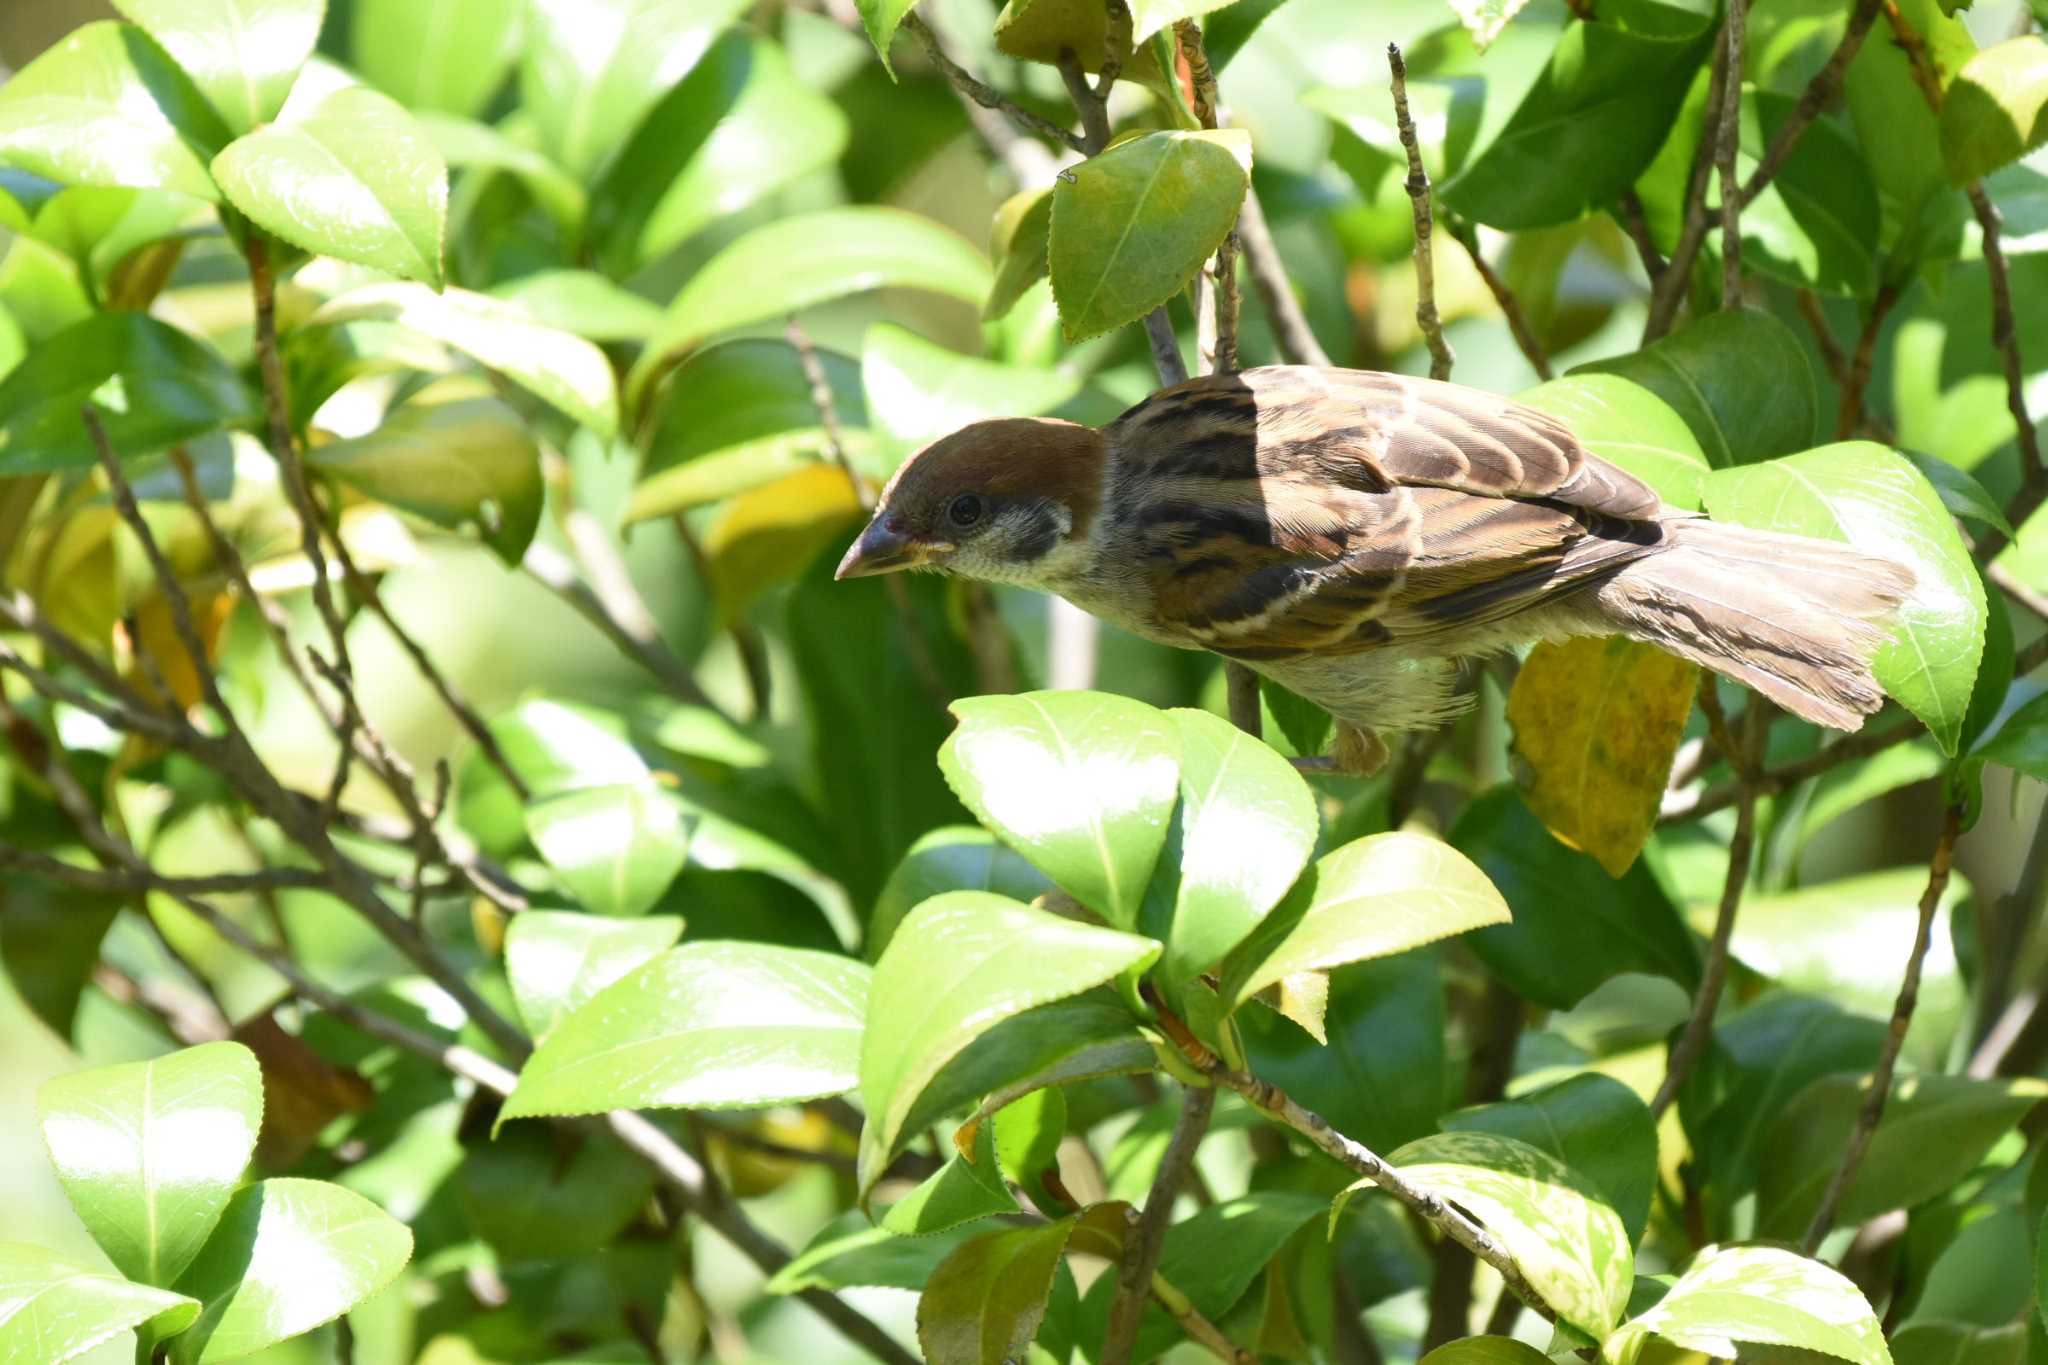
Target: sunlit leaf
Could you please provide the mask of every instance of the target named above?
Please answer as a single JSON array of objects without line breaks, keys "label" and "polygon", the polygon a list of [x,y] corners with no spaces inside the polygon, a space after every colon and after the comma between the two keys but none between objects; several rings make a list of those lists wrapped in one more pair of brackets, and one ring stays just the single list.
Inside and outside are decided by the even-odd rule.
[{"label": "sunlit leaf", "polygon": [[683,920],[671,914],[624,920],[584,914],[529,909],[513,918],[506,931],[504,953],[507,976],[522,1020],[535,1037],[544,1039],[564,1016],[578,1009],[599,992],[661,951],[673,946],[683,930]]},{"label": "sunlit leaf", "polygon": [[1806,449],[1813,440],[1817,405],[1812,374],[1804,349],[1786,326],[1772,316],[1752,309],[1714,312],[1638,352],[1581,366],[1572,374],[1601,373],[1617,375],[1648,389],[1684,418],[1714,468],[1745,464]]},{"label": "sunlit leaf", "polygon": [[1677,1347],[1729,1359],[1738,1355],[1737,1342],[1790,1347],[1825,1353],[1861,1365],[1892,1365],[1877,1318],[1854,1283],[1826,1265],[1772,1246],[1708,1248],[1653,1307],[1636,1317],[1602,1344],[1602,1358],[1616,1365],[1627,1365],[1641,1355],[1644,1334],[1654,1334]]},{"label": "sunlit leaf", "polygon": [[1642,385],[1619,375],[1583,372],[1553,380],[1517,395],[1516,400],[1564,419],[1588,450],[1648,482],[1667,503],[1688,511],[1699,509],[1703,479],[1711,468],[1695,435],[1670,405]]},{"label": "sunlit leaf", "polygon": [[568,891],[589,910],[603,915],[638,915],[652,907],[683,867],[689,846],[682,808],[651,781],[612,785],[584,787],[541,798],[528,808],[526,820],[530,837]]},{"label": "sunlit leaf", "polygon": [[975,421],[998,416],[1033,416],[1053,410],[1074,397],[1082,387],[1081,377],[1067,370],[1011,365],[957,354],[891,323],[878,323],[868,329],[862,346],[861,373],[868,414],[892,439],[899,455]]},{"label": "sunlit leaf", "polygon": [[317,39],[325,8],[324,0],[115,0],[115,9],[146,31],[171,55],[219,111],[233,133],[240,134],[276,116]]},{"label": "sunlit leaf", "polygon": [[902,919],[918,904],[943,892],[961,890],[988,891],[1027,903],[1053,885],[1045,875],[982,828],[965,825],[941,827],[921,837],[903,857],[884,886],[867,927],[867,953],[872,959],[884,950]]},{"label": "sunlit leaf", "polygon": [[0,1244],[0,1361],[60,1365],[133,1328],[159,1340],[184,1330],[199,1313],[199,1304],[186,1296],[122,1280],[35,1245]]},{"label": "sunlit leaf", "polygon": [[1957,72],[1945,88],[1940,117],[1942,159],[1951,182],[1966,185],[2048,143],[2048,40],[2035,33],[2007,39],[1973,55]]},{"label": "sunlit leaf", "polygon": [[801,574],[822,549],[843,544],[864,518],[860,496],[846,472],[835,463],[815,462],[802,466],[765,485],[742,492],[725,503],[703,534],[704,571],[722,624],[735,620],[760,593]]},{"label": "sunlit leaf", "polygon": [[414,110],[433,110],[473,117],[484,111],[510,71],[520,51],[525,6],[503,0],[438,0],[427,6],[412,0],[355,0],[350,17],[350,64],[372,84]]},{"label": "sunlit leaf", "polygon": [[882,1227],[901,1235],[923,1235],[938,1232],[995,1215],[1016,1212],[1020,1206],[1008,1186],[995,1152],[993,1125],[979,1125],[972,1150],[955,1152],[931,1175],[890,1208],[882,1219]]},{"label": "sunlit leaf", "polygon": [[1607,1075],[1589,1071],[1503,1101],[1459,1110],[1443,1118],[1446,1131],[1481,1131],[1514,1138],[1557,1158],[1595,1186],[1616,1210],[1632,1244],[1643,1235],[1658,1174],[1657,1130],[1647,1105],[1625,1085]]}]

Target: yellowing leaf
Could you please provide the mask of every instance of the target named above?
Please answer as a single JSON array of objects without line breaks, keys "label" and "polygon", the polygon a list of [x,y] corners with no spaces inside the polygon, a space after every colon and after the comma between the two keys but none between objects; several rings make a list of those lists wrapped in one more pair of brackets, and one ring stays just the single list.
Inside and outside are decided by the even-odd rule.
[{"label": "yellowing leaf", "polygon": [[[135,633],[128,642],[137,659],[131,680],[147,695],[166,702],[154,679],[160,678],[180,710],[196,705],[201,695],[200,678],[191,655],[182,642],[166,597],[157,591],[136,607],[133,614]],[[221,593],[193,597],[191,603],[192,623],[211,662],[223,626],[232,607],[232,599]]]},{"label": "yellowing leaf", "polygon": [[1697,686],[1698,668],[1648,644],[1614,636],[1538,644],[1518,674],[1508,704],[1518,778],[1528,805],[1560,841],[1592,855],[1611,876],[1619,877],[1630,868],[1650,834]]},{"label": "yellowing leaf", "polygon": [[861,516],[861,504],[846,473],[837,464],[821,462],[807,465],[774,482],[744,493],[727,503],[707,532],[705,543],[709,577],[722,621],[730,621],[761,591],[800,572],[804,564]]}]

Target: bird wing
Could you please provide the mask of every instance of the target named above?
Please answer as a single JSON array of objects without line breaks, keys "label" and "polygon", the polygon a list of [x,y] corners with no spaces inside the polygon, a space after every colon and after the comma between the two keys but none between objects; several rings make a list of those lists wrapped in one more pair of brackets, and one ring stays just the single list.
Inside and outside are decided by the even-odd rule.
[{"label": "bird wing", "polygon": [[1559,593],[1647,552],[1662,538],[1658,518],[1671,512],[1647,485],[1586,451],[1563,423],[1547,414],[1480,391],[1398,375],[1301,367],[1275,367],[1201,379],[1160,393],[1127,413],[1109,429],[1120,487],[1112,504],[1133,511],[1117,532],[1132,537],[1151,588],[1157,624],[1204,648],[1255,660],[1307,652],[1342,653],[1454,633],[1555,600]]}]

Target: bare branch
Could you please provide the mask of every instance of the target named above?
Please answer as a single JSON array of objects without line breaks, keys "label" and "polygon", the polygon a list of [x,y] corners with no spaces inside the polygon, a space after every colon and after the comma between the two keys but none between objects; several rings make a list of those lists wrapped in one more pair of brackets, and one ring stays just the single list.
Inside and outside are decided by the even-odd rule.
[{"label": "bare branch", "polygon": [[1258,1357],[1253,1353],[1230,1342],[1218,1327],[1199,1311],[1187,1295],[1155,1271],[1152,1277],[1151,1296],[1181,1327],[1188,1339],[1203,1347],[1218,1359],[1233,1365],[1258,1365]]},{"label": "bare branch", "polygon": [[123,895],[157,890],[178,894],[239,894],[274,888],[324,888],[328,882],[322,873],[302,868],[269,868],[254,872],[171,877],[146,868],[141,871],[85,867],[38,851],[0,842],[0,867],[98,894]]},{"label": "bare branch", "polygon": [[687,668],[663,643],[650,620],[637,613],[615,615],[610,604],[579,577],[573,563],[551,547],[536,541],[528,547],[521,561],[522,570],[598,629],[626,657],[641,666],[672,695],[692,705],[711,706]]},{"label": "bare branch", "polygon": [[1292,364],[1330,366],[1331,360],[1312,331],[1291,286],[1255,189],[1248,188],[1238,221],[1238,232],[1252,282],[1283,359]]},{"label": "bare branch", "polygon": [[1745,35],[1748,0],[1731,0],[1723,30],[1725,49],[1724,95],[1716,141],[1715,157],[1721,193],[1722,261],[1721,307],[1725,310],[1735,309],[1742,303],[1740,214],[1743,204],[1743,190],[1736,175]]},{"label": "bare branch", "polygon": [[2009,269],[2002,245],[2002,217],[1980,180],[1968,186],[1968,196],[1981,230],[1991,296],[1993,317],[1992,340],[2001,357],[2006,383],[2008,407],[2014,420],[2024,482],[2037,498],[2048,482],[2048,468],[2044,468],[2039,436],[2027,411],[2025,387],[2026,372],[2018,345]]},{"label": "bare branch", "polygon": [[1886,282],[1879,287],[1872,300],[1854,351],[1843,374],[1837,425],[1837,439],[1847,439],[1863,428],[1865,421],[1865,398],[1872,369],[1877,338],[1887,316],[1901,295],[1897,284]]},{"label": "bare branch", "polygon": [[1001,114],[1026,131],[1078,152],[1085,150],[1079,135],[1024,107],[979,79],[955,62],[946,51],[939,37],[925,20],[913,10],[905,14],[901,26],[915,37],[932,63],[958,92],[978,106]]},{"label": "bare branch", "polygon": [[1408,170],[1405,186],[1413,207],[1415,272],[1418,292],[1416,307],[1417,322],[1431,355],[1430,378],[1438,380],[1449,379],[1456,355],[1444,337],[1435,297],[1431,233],[1430,189],[1407,99],[1405,62],[1398,46],[1390,42],[1387,49],[1398,134],[1406,154]]},{"label": "bare branch", "polygon": [[[1805,759],[1778,768],[1759,772],[1754,783],[1757,796],[1773,795],[1849,761],[1870,756],[1925,733],[1920,721],[1908,719],[1886,730],[1868,728],[1839,740]],[[1694,794],[1669,800],[1659,815],[1659,826],[1689,822],[1734,805],[1741,795],[1735,782]]]},{"label": "bare branch", "polygon": [[1768,186],[1808,127],[1832,103],[1840,89],[1847,70],[1867,36],[1879,10],[1879,0],[1858,0],[1838,45],[1820,71],[1808,82],[1793,110],[1775,133],[1748,179],[1742,184],[1741,203],[1745,207]]},{"label": "bare branch", "polygon": [[1519,300],[1507,283],[1485,259],[1480,249],[1476,229],[1468,222],[1453,218],[1447,225],[1449,232],[1464,248],[1478,273],[1497,303],[1519,348],[1542,380],[1548,381],[1555,376],[1544,348],[1531,327]]},{"label": "bare branch", "polygon": [[1208,1129],[1215,1102],[1215,1090],[1207,1086],[1188,1086],[1183,1093],[1181,1111],[1142,1211],[1127,1230],[1102,1348],[1098,1357],[1100,1365],[1129,1365],[1175,1202],[1192,1165],[1195,1151]]},{"label": "bare branch", "polygon": [[1802,288],[1795,291],[1796,304],[1812,335],[1831,378],[1839,385],[1847,382],[1848,360],[1835,336],[1816,295],[1812,290]]},{"label": "bare branch", "polygon": [[1961,808],[1953,803],[1945,811],[1942,827],[1930,859],[1928,880],[1919,904],[1915,937],[1880,1055],[1871,1075],[1868,1092],[1838,1166],[1802,1239],[1802,1250],[1811,1257],[1832,1227],[1839,1203],[1860,1166],[1886,1106],[1898,1057],[1915,1010],[1924,961],[1931,945],[1934,916],[1949,881],[1954,848],[1961,829]]},{"label": "bare branch", "polygon": [[1646,345],[1669,332],[1689,287],[1692,268],[1708,227],[1706,192],[1715,141],[1712,131],[1721,127],[1723,105],[1727,94],[1726,45],[1716,46],[1702,125],[1702,133],[1688,178],[1679,235],[1664,271],[1656,279],[1642,341]]},{"label": "bare branch", "polygon": [[1647,277],[1654,286],[1667,268],[1667,263],[1658,251],[1650,234],[1644,205],[1633,187],[1623,191],[1617,201],[1617,215],[1637,249]]}]

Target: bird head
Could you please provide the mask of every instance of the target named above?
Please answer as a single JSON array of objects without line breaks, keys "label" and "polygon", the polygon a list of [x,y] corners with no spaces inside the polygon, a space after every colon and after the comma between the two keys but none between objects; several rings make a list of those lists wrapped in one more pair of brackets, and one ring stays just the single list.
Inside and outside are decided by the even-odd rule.
[{"label": "bird head", "polygon": [[910,569],[929,569],[971,578],[1043,587],[1084,540],[1100,496],[1106,442],[1098,430],[1057,419],[1017,418],[976,422],[921,449],[902,465],[883,492],[871,520],[840,563],[835,577],[842,579]]}]

